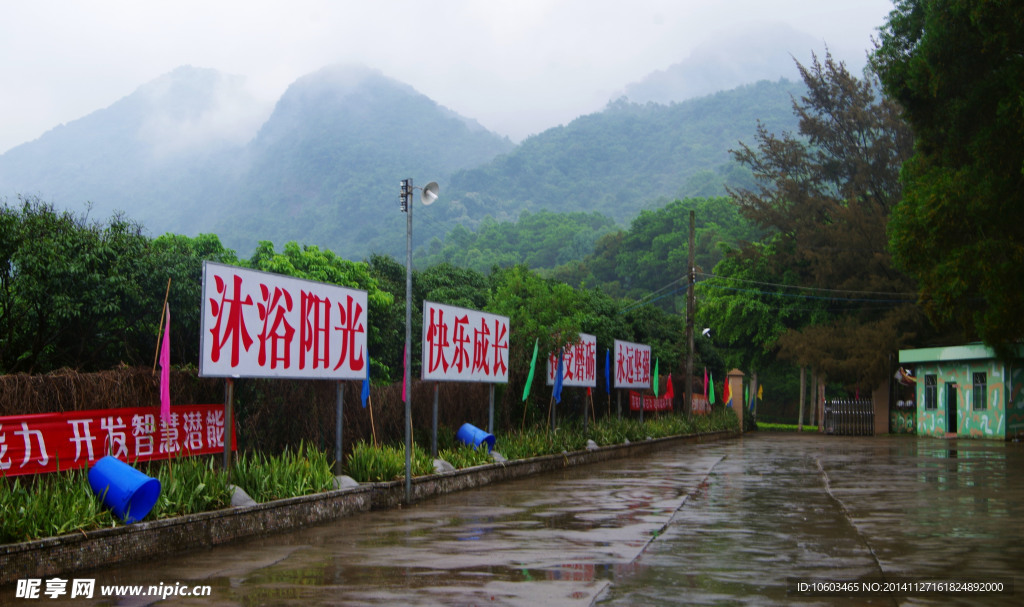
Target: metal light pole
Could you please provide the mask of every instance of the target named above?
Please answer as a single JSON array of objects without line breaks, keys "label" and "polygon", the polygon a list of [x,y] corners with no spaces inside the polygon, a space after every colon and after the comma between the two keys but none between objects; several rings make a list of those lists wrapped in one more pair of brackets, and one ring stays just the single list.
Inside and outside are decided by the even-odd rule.
[{"label": "metal light pole", "polygon": [[411,372],[412,346],[411,331],[412,307],[412,225],[413,203],[412,194],[414,189],[421,189],[421,200],[426,207],[437,199],[439,189],[436,182],[431,182],[424,188],[414,188],[413,181],[410,177],[401,181],[400,198],[401,210],[407,214],[406,298],[406,327],[405,334],[403,392],[405,392],[405,496],[406,503],[411,503],[411,475],[412,435],[411,403],[412,399]]}]

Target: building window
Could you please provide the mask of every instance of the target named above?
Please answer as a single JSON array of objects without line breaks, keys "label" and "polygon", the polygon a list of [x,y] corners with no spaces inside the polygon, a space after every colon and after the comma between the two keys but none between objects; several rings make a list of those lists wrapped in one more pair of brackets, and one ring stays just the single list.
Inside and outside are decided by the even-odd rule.
[{"label": "building window", "polygon": [[937,409],[937,375],[924,375],[924,401],[926,410],[933,410]]},{"label": "building window", "polygon": [[987,409],[986,394],[987,396],[987,373],[973,373],[972,401],[974,410],[982,410]]}]

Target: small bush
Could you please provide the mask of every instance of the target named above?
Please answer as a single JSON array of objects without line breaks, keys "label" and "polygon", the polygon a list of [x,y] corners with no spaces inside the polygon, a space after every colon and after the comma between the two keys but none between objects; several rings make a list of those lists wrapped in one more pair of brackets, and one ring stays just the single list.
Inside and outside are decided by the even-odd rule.
[{"label": "small bush", "polygon": [[[405,450],[404,445],[400,447],[386,446],[374,447],[362,441],[357,444],[348,458],[346,466],[346,471],[348,475],[358,482],[382,482],[403,479],[405,475]],[[433,473],[433,461],[429,454],[415,443],[411,459],[412,476],[420,476]]]},{"label": "small bush", "polygon": [[270,458],[258,453],[247,453],[238,458],[232,469],[231,480],[257,502],[263,502],[327,491],[333,488],[334,477],[330,461],[324,451],[308,447],[301,442],[299,448],[294,451],[287,449],[279,456]]},{"label": "small bush", "polygon": [[487,448],[486,444],[482,444],[478,447],[462,444],[458,444],[450,448],[444,449],[439,452],[439,458],[449,463],[457,469],[460,469],[492,463],[493,460]]}]

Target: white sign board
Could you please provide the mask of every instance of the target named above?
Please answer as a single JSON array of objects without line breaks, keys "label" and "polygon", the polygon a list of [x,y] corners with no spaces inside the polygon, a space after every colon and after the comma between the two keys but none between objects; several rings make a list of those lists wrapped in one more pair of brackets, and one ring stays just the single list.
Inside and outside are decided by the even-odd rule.
[{"label": "white sign board", "polygon": [[634,389],[651,387],[651,349],[650,345],[637,344],[623,341],[615,340],[613,353],[614,359],[614,388],[629,388]]},{"label": "white sign board", "polygon": [[422,379],[436,381],[463,381],[493,383],[508,383],[509,318],[453,306],[423,301]]},{"label": "white sign board", "polygon": [[[577,342],[563,350],[563,364],[562,383],[563,387],[596,387],[597,383],[596,368],[596,336],[581,333]],[[547,385],[554,385],[557,363],[557,353],[551,353],[548,358],[547,365]]]},{"label": "white sign board", "polygon": [[203,270],[199,376],[213,377],[249,377],[346,380],[365,378],[367,359],[367,293],[363,291],[206,261]]}]

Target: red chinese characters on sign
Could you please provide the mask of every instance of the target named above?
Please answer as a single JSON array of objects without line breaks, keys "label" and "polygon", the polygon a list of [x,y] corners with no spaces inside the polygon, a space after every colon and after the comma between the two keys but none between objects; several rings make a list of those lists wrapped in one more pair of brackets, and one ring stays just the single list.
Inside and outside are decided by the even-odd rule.
[{"label": "red chinese characters on sign", "polygon": [[425,301],[423,307],[422,375],[423,380],[446,381],[474,381],[492,383],[508,383],[508,357],[509,318],[472,310]]},{"label": "red chinese characters on sign", "polygon": [[672,411],[672,399],[665,397],[658,397],[648,394],[641,394],[630,390],[629,396],[630,410],[635,411],[653,412],[662,411]]},{"label": "red chinese characters on sign", "polygon": [[615,340],[614,345],[614,388],[649,388],[651,384],[651,346]]},{"label": "red chinese characters on sign", "polygon": [[367,293],[363,291],[208,262],[204,262],[200,375],[220,377],[272,377],[320,379],[361,379],[365,376],[367,332]]},{"label": "red chinese characters on sign", "polygon": [[[596,337],[588,334],[580,334],[578,342],[563,350],[563,370],[562,385],[568,387],[596,387],[597,383],[596,368]],[[553,353],[548,356],[546,382],[549,386],[554,384],[557,365],[557,353]]]},{"label": "red chinese characters on sign", "polygon": [[172,405],[169,423],[161,421],[155,407],[126,408],[0,417],[0,475],[10,476],[41,473],[85,467],[108,454],[129,463],[181,456],[223,452],[224,420],[223,405]]}]

